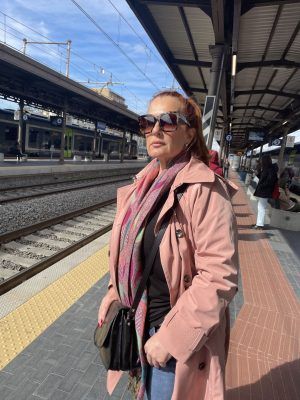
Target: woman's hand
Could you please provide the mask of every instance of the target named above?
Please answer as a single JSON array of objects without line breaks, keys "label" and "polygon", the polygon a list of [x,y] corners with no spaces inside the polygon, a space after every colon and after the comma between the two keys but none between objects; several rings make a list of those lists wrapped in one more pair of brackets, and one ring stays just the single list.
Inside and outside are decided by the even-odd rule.
[{"label": "woman's hand", "polygon": [[107,293],[102,300],[102,301],[99,308],[98,317],[98,322],[99,326],[102,326],[103,323],[107,314],[109,308],[112,302],[116,300],[119,300],[118,296],[116,293],[114,288],[112,286],[108,291]]},{"label": "woman's hand", "polygon": [[161,367],[165,367],[167,362],[172,356],[165,349],[161,344],[157,338],[156,335],[151,336],[144,346],[144,348],[148,362],[151,366],[153,366],[157,368]]}]

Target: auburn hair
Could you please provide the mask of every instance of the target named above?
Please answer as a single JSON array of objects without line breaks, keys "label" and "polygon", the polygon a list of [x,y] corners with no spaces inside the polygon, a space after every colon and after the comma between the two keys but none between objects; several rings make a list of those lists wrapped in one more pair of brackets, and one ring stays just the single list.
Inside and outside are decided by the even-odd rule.
[{"label": "auburn hair", "polygon": [[170,90],[166,90],[158,93],[153,96],[150,103],[157,98],[162,97],[173,97],[178,99],[182,107],[184,115],[186,116],[188,121],[190,124],[190,128],[194,128],[196,133],[195,137],[190,148],[192,155],[199,159],[207,165],[209,164],[210,155],[203,136],[202,125],[202,115],[201,110],[199,106],[196,101],[191,98],[187,98],[180,94],[179,92]]}]

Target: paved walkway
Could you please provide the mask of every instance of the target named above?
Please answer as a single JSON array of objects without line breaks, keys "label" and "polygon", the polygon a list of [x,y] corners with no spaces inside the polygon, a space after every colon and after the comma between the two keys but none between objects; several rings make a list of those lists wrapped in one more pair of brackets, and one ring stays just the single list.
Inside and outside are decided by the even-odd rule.
[{"label": "paved walkway", "polygon": [[[300,309],[299,305],[300,271],[299,259],[289,250],[288,245],[277,230],[253,231],[248,227],[256,221],[244,190],[240,190],[234,198],[234,208],[237,216],[239,233],[239,247],[244,303],[238,315],[232,330],[229,357],[227,368],[228,400],[294,400],[299,399],[300,387]],[[281,257],[281,263],[273,248],[277,247],[276,252],[291,253],[292,261],[286,257]],[[298,231],[293,233],[299,237]]]},{"label": "paved walkway", "polygon": [[[112,397],[107,396],[105,385],[105,372],[93,344],[93,335],[99,302],[106,290],[107,278],[107,248],[103,248],[57,280],[0,320],[0,364],[3,368],[0,374],[0,397],[7,400],[129,400],[130,396],[126,390],[126,385],[124,381],[120,383]],[[231,306],[232,332],[227,372],[228,400],[298,400],[300,391],[300,313],[299,300],[300,274],[299,261],[279,230],[271,229],[259,232],[248,229],[255,219],[248,199],[242,188],[233,199],[234,209],[238,219],[241,272],[240,289]],[[23,294],[26,290],[25,283],[22,290]]]}]

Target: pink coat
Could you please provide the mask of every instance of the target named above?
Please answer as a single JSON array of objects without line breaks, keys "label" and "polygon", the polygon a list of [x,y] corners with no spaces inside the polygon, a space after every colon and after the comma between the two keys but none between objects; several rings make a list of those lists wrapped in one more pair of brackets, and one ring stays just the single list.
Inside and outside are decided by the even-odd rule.
[{"label": "pink coat", "polygon": [[[155,228],[156,232],[166,212],[173,206],[175,188],[184,183],[189,183],[165,233],[160,246],[161,261],[170,293],[171,308],[157,334],[162,344],[176,360],[175,384],[172,400],[224,400],[224,372],[226,360],[226,344],[228,344],[229,330],[227,307],[237,290],[238,261],[236,224],[229,195],[236,191],[236,187],[217,176],[201,161],[194,158],[178,173],[172,186],[168,197],[161,211]],[[110,269],[111,279],[110,284],[116,287],[116,272],[118,257],[120,228],[127,208],[128,200],[137,183],[119,189],[117,199],[117,213],[112,232],[110,246]],[[119,372],[108,371],[107,390],[112,392],[121,375]],[[148,165],[137,175],[137,179],[147,173]],[[178,235],[178,230],[184,234]]]}]

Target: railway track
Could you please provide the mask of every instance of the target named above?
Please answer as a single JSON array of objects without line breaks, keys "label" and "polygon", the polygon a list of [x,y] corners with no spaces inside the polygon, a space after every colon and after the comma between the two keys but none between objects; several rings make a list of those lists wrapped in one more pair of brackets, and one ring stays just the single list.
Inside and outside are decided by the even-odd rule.
[{"label": "railway track", "polygon": [[60,260],[110,230],[112,227],[116,209],[116,200],[113,199],[58,217],[9,233],[0,236],[0,296]]},{"label": "railway track", "polygon": [[69,182],[50,184],[35,185],[23,187],[7,189],[0,191],[0,204],[4,204],[21,200],[40,197],[51,194],[56,194],[64,192],[75,191],[81,189],[93,187],[125,181],[127,181],[131,178],[132,174],[122,174],[117,177],[108,179],[102,178],[94,178],[88,179]]}]

